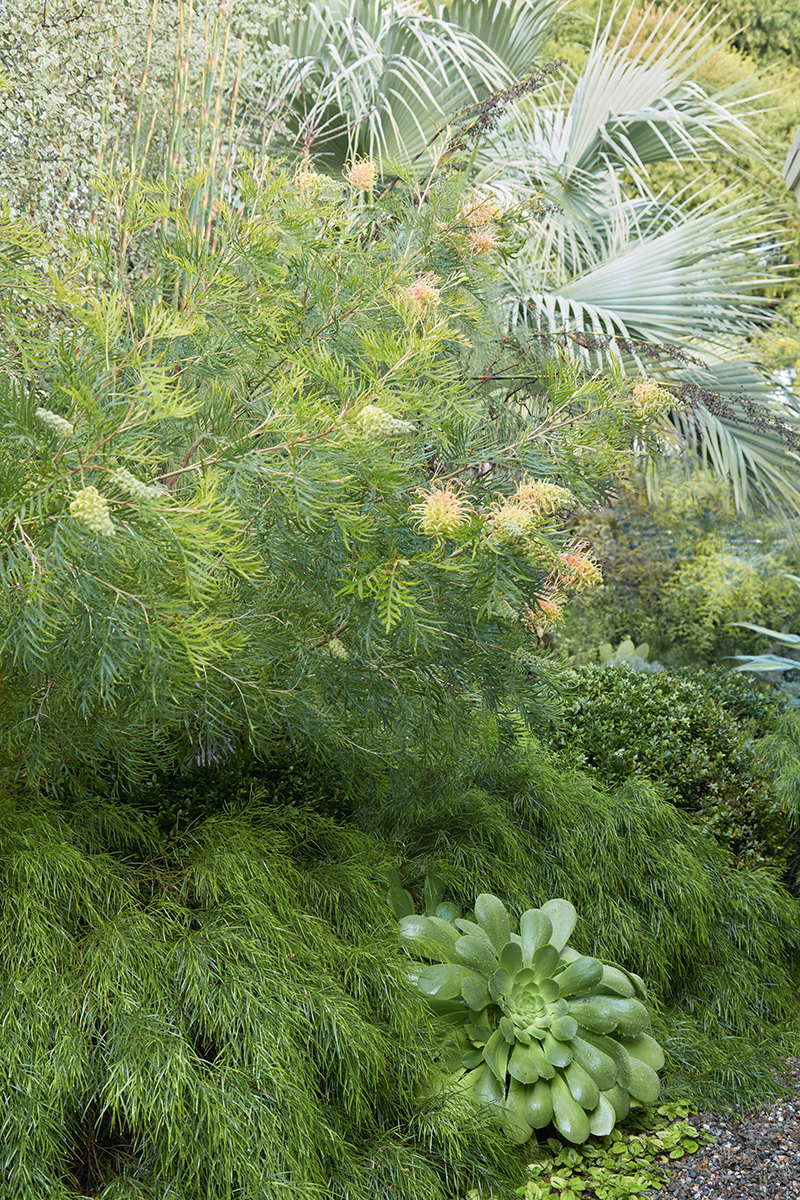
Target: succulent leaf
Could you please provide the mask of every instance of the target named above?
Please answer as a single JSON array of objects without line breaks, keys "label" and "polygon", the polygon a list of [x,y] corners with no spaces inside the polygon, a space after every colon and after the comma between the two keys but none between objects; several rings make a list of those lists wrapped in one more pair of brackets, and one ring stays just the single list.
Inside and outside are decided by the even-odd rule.
[{"label": "succulent leaf", "polygon": [[600,1096],[600,1090],[596,1082],[586,1070],[573,1060],[564,1070],[563,1074],[573,1098],[588,1112],[592,1111],[598,1104]]},{"label": "succulent leaf", "polygon": [[631,1057],[631,1080],[627,1088],[629,1095],[643,1103],[652,1103],[658,1096],[660,1089],[660,1082],[655,1071],[638,1058]]},{"label": "succulent leaf", "polygon": [[496,897],[490,894],[482,894],[477,897],[474,910],[476,919],[487,935],[498,955],[511,939],[510,923],[508,913],[502,902]]},{"label": "succulent leaf", "polygon": [[629,977],[617,968],[606,964],[602,969],[601,988],[597,990],[607,990],[614,994],[627,998],[635,996],[635,988]]},{"label": "succulent leaf", "polygon": [[566,1043],[560,1042],[551,1035],[549,1031],[544,1033],[543,1043],[543,1047],[546,1059],[555,1067],[566,1067],[573,1059],[573,1055],[572,1051]]},{"label": "succulent leaf", "polygon": [[456,944],[459,939],[457,931],[446,922],[434,917],[419,916],[411,914],[400,918],[399,927],[401,935],[417,943],[417,950],[427,957],[435,958],[446,963],[454,961]]},{"label": "succulent leaf", "polygon": [[525,1115],[526,1119],[533,1129],[542,1129],[552,1121],[553,1113],[552,1093],[547,1079],[540,1079],[527,1088],[526,1095],[526,1104]]},{"label": "succulent leaf", "polygon": [[631,1039],[626,1039],[623,1044],[631,1058],[636,1058],[650,1067],[654,1072],[663,1069],[665,1059],[663,1051],[658,1043],[649,1035],[644,1032]]},{"label": "succulent leaf", "polygon": [[478,1012],[488,1007],[491,1003],[491,997],[484,977],[476,972],[471,972],[462,979],[461,990],[462,997],[471,1010]]},{"label": "succulent leaf", "polygon": [[595,1080],[602,1091],[615,1085],[617,1078],[617,1065],[614,1059],[603,1051],[592,1045],[582,1036],[574,1036],[570,1043],[574,1058]]},{"label": "succulent leaf", "polygon": [[[580,953],[565,943],[578,918],[567,900],[556,900],[522,914],[519,935],[511,933],[508,912],[500,900],[484,893],[475,901],[475,921],[460,918],[454,905],[444,904],[436,891],[427,890],[428,902],[435,903],[435,916],[418,917],[406,912],[400,919],[401,931],[414,942],[418,955],[435,963],[411,969],[408,975],[449,1032],[443,1044],[443,1079],[488,1108],[512,1141],[522,1143],[551,1121],[565,1138],[578,1144],[591,1134],[605,1137],[630,1109],[631,1097],[645,1104],[657,1099],[660,1085],[657,1073],[665,1060],[660,1046],[645,1031],[649,1024],[643,981],[623,968]],[[394,897],[401,911],[407,906],[408,892]]]},{"label": "succulent leaf", "polygon": [[644,1005],[634,998],[626,998],[608,997],[605,1001],[617,1015],[616,1030],[624,1035],[635,1036],[647,1029],[650,1023],[649,1013]]},{"label": "succulent leaf", "polygon": [[572,1095],[562,1075],[558,1071],[550,1083],[553,1111],[553,1122],[557,1130],[568,1140],[576,1144],[586,1141],[589,1135],[589,1120],[585,1111]]},{"label": "succulent leaf", "polygon": [[618,1122],[624,1120],[630,1110],[630,1098],[626,1089],[618,1084],[611,1089],[607,1089],[601,1093],[611,1104],[615,1111]]},{"label": "succulent leaf", "polygon": [[583,956],[576,959],[556,976],[561,996],[567,997],[576,996],[596,988],[604,974],[604,966],[595,958]]},{"label": "succulent leaf", "polygon": [[532,963],[536,983],[544,979],[551,979],[559,961],[558,952],[552,945],[548,944],[541,947],[534,952]]},{"label": "succulent leaf", "polygon": [[550,1031],[553,1037],[562,1042],[571,1042],[578,1029],[577,1021],[569,1015],[559,1016],[552,1020],[550,1026]]},{"label": "succulent leaf", "polygon": [[533,1129],[527,1119],[527,1088],[512,1078],[506,1098],[504,1126],[506,1133],[513,1142],[520,1144],[528,1141],[532,1135]]},{"label": "succulent leaf", "polygon": [[500,950],[500,961],[501,965],[509,974],[513,978],[522,970],[523,962],[523,957],[521,947],[513,942],[509,942]]},{"label": "succulent leaf", "polygon": [[475,935],[468,934],[460,937],[455,943],[454,954],[458,961],[489,976],[493,976],[498,967],[498,963],[488,943]]},{"label": "succulent leaf", "polygon": [[387,899],[390,906],[398,919],[414,914],[414,903],[413,898],[409,892],[400,886],[392,886],[387,893]]},{"label": "succulent leaf", "polygon": [[514,1045],[516,1040],[514,1023],[509,1017],[501,1017],[499,1024],[499,1028],[506,1040],[510,1045]]},{"label": "succulent leaf", "polygon": [[553,933],[552,923],[547,915],[539,909],[530,909],[523,913],[520,919],[520,934],[522,942],[523,958],[525,965],[529,966],[532,961],[534,952],[542,946],[548,944]]},{"label": "succulent leaf", "polygon": [[506,1077],[506,1071],[510,1050],[510,1046],[499,1027],[491,1036],[483,1049],[483,1058],[499,1082],[505,1087]]},{"label": "succulent leaf", "polygon": [[605,1095],[601,1091],[597,1106],[588,1114],[590,1132],[593,1136],[602,1137],[607,1136],[613,1128],[617,1119],[615,1109]]},{"label": "succulent leaf", "polygon": [[533,1039],[529,1045],[516,1044],[512,1052],[508,1065],[508,1072],[512,1077],[522,1083],[529,1084],[534,1083],[540,1078],[551,1079],[555,1073],[555,1068],[547,1060],[540,1044]]},{"label": "succulent leaf", "polygon": [[438,875],[430,873],[426,876],[424,888],[424,901],[425,911],[427,915],[434,915],[442,898],[445,887],[444,881]]},{"label": "succulent leaf", "polygon": [[618,1015],[603,996],[595,999],[579,1000],[569,1004],[569,1012],[583,1028],[597,1034],[609,1033],[617,1028]]},{"label": "succulent leaf", "polygon": [[550,900],[541,906],[541,911],[551,920],[552,930],[550,942],[559,952],[566,946],[577,922],[577,913],[574,907],[568,900],[558,898]]}]

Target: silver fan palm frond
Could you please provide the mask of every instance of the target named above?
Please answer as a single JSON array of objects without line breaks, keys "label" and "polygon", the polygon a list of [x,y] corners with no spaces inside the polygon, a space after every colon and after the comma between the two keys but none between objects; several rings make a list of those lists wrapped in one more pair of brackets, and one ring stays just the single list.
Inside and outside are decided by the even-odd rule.
[{"label": "silver fan palm frond", "polygon": [[312,154],[321,169],[338,173],[353,154],[368,154],[380,164],[418,164],[420,171],[430,167],[434,155],[425,151],[458,110],[510,85],[522,75],[529,73],[554,30],[565,0],[494,0],[490,3],[456,0],[450,5],[430,3],[427,10],[372,0],[335,0],[325,5],[312,0],[302,6],[303,21],[275,22],[269,40],[287,50],[281,70],[264,101],[279,131],[277,140],[288,148]]}]

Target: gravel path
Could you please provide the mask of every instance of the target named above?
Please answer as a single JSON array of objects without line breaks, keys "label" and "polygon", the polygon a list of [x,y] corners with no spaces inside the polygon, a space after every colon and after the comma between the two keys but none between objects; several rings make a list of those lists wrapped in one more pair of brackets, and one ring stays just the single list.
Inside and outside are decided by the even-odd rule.
[{"label": "gravel path", "polygon": [[789,1061],[789,1072],[794,1082],[789,1095],[754,1113],[725,1117],[702,1113],[690,1119],[694,1125],[712,1135],[716,1141],[676,1163],[662,1189],[646,1193],[651,1200],[747,1200],[764,1197],[774,1200],[800,1200],[800,1058]]}]

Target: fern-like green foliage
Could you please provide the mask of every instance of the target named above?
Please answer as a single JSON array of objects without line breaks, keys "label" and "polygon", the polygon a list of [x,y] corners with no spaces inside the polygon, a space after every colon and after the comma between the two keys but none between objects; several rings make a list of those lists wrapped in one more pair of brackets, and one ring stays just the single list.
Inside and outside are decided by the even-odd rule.
[{"label": "fern-like green foliage", "polygon": [[476,1180],[505,1188],[521,1180],[521,1163],[505,1162],[500,1139],[476,1120],[468,1106],[417,1098],[435,1046],[423,1008],[409,985],[394,925],[375,880],[375,848],[367,835],[335,827],[329,819],[274,809],[214,817],[167,848],[133,810],[93,802],[64,808],[6,800],[3,805],[2,1022],[2,1154],[0,1194],[20,1200],[75,1197],[179,1197],[183,1200],[389,1197],[444,1200]]},{"label": "fern-like green foliage", "polygon": [[[221,208],[213,241],[194,226],[190,197],[130,184],[98,233],[77,243],[70,269],[60,277],[41,270],[47,247],[6,213],[0,393],[0,520],[7,535],[0,557],[2,740],[6,761],[29,773],[85,764],[108,780],[146,776],[156,764],[217,761],[242,744],[264,753],[274,742],[302,734],[383,761],[409,744],[459,727],[476,690],[491,708],[509,702],[533,718],[542,711],[541,673],[530,661],[538,635],[519,618],[548,594],[562,604],[571,584],[562,552],[569,537],[557,508],[590,495],[647,431],[613,379],[588,379],[499,328],[490,300],[500,261],[472,251],[461,186],[445,178],[402,185],[372,200],[343,182],[291,178],[271,168],[240,178],[241,208]],[[526,499],[517,489],[526,479],[562,488],[558,505]],[[431,512],[442,502],[461,514],[447,529],[432,523]],[[510,221],[496,242],[498,256],[515,238]]]}]

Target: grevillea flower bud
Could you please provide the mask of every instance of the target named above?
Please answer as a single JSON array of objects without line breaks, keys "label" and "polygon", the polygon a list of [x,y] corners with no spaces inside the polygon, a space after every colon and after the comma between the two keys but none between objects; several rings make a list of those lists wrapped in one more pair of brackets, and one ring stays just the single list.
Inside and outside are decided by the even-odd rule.
[{"label": "grevillea flower bud", "polygon": [[343,643],[338,638],[332,637],[327,644],[328,651],[332,658],[344,661],[349,660],[349,654]]},{"label": "grevillea flower bud", "polygon": [[531,513],[526,509],[515,503],[506,503],[501,505],[489,515],[489,530],[503,540],[516,541],[523,539],[530,530],[532,523]]},{"label": "grevillea flower bud", "polygon": [[490,253],[494,250],[496,241],[495,232],[493,228],[489,226],[485,226],[473,230],[468,234],[467,239],[468,244],[475,255],[486,255]]},{"label": "grevillea flower bud", "polygon": [[422,493],[424,498],[411,508],[418,514],[419,527],[426,536],[450,537],[457,533],[465,521],[469,506],[461,496],[449,489],[436,489],[427,494]]},{"label": "grevillea flower bud", "polygon": [[35,416],[49,429],[58,436],[62,438],[66,438],[74,435],[74,426],[69,421],[62,417],[43,407],[38,407],[35,411]]},{"label": "grevillea flower bud", "polygon": [[603,582],[602,574],[596,561],[586,554],[580,553],[563,552],[558,555],[563,565],[559,573],[559,582],[578,593]]},{"label": "grevillea flower bud", "polygon": [[379,406],[368,404],[358,413],[357,422],[364,433],[374,437],[382,437],[399,436],[412,434],[415,430],[414,423],[396,419]]},{"label": "grevillea flower bud", "polygon": [[632,404],[637,416],[642,420],[647,421],[655,419],[671,409],[675,402],[671,394],[660,386],[656,380],[650,379],[642,379],[635,385],[632,397]]},{"label": "grevillea flower bud", "polygon": [[139,480],[125,468],[117,468],[111,472],[111,478],[125,491],[134,498],[141,501],[157,498],[165,494],[163,488],[155,485],[147,485]]},{"label": "grevillea flower bud", "polygon": [[399,299],[402,306],[412,319],[420,319],[435,312],[439,305],[440,299],[440,292],[434,285],[439,282],[439,277],[432,273],[428,273],[418,277],[414,283],[400,289],[399,294]]},{"label": "grevillea flower bud", "polygon": [[458,215],[470,229],[476,229],[488,225],[492,225],[496,220],[501,210],[500,206],[496,201],[484,196],[477,196],[474,200],[463,207]]},{"label": "grevillea flower bud", "polygon": [[542,480],[524,480],[517,488],[515,497],[516,503],[534,513],[541,514],[551,514],[570,505],[574,499],[571,493],[566,489],[546,479]]},{"label": "grevillea flower bud", "polygon": [[308,193],[312,193],[316,191],[321,181],[320,177],[314,169],[310,159],[304,158],[295,173],[293,181],[295,192],[301,195]]},{"label": "grevillea flower bud", "polygon": [[70,504],[70,511],[72,515],[93,532],[105,536],[113,536],[116,531],[111,518],[107,501],[93,485],[79,490]]},{"label": "grevillea flower bud", "polygon": [[369,191],[373,188],[378,178],[378,169],[372,160],[368,158],[353,160],[346,174],[347,181],[354,190]]}]

